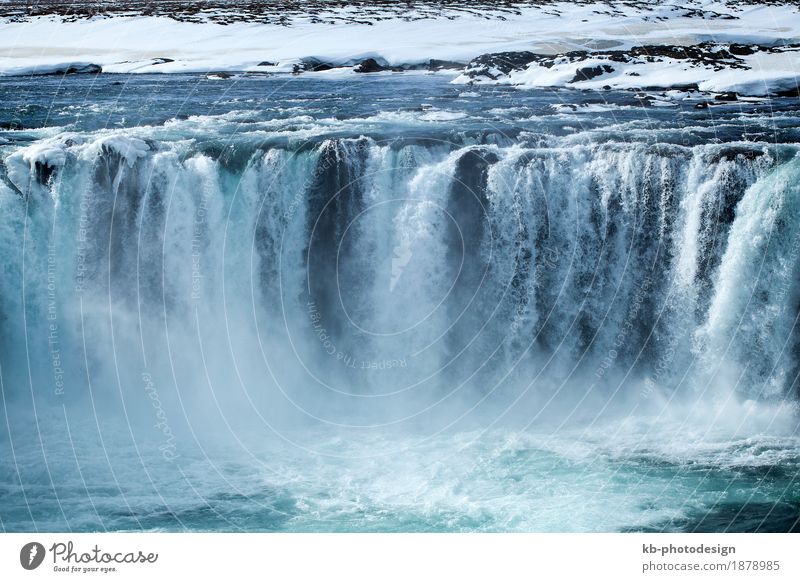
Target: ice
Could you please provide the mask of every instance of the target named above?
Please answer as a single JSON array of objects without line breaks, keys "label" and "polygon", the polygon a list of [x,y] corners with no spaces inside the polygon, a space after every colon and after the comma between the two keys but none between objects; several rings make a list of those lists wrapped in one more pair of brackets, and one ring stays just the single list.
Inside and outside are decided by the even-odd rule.
[{"label": "ice", "polygon": [[116,134],[102,137],[93,142],[85,151],[85,157],[92,158],[96,157],[101,150],[118,154],[126,163],[131,168],[138,158],[145,156],[151,149],[144,140],[126,135]]},{"label": "ice", "polygon": [[5,160],[8,178],[13,185],[21,192],[29,192],[31,182],[36,181],[36,174],[46,168],[51,170],[62,167],[66,160],[66,154],[59,141],[45,140],[16,151]]}]

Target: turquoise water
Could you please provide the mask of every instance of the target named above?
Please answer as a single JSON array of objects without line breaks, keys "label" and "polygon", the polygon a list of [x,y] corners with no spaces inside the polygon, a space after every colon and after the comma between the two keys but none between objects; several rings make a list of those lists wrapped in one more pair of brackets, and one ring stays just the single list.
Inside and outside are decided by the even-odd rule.
[{"label": "turquoise water", "polygon": [[[17,447],[17,467],[5,460],[2,489],[3,523],[6,530],[73,531],[397,531],[796,531],[799,499],[797,438],[763,436],[732,438],[728,435],[693,434],[684,427],[661,427],[655,436],[652,427],[633,426],[631,420],[585,430],[574,429],[548,434],[504,430],[470,431],[432,438],[394,434],[354,441],[317,435],[314,454],[246,441],[246,447],[211,445],[170,462],[152,453],[153,447],[137,438],[138,454],[129,438],[113,438],[114,428],[103,430],[108,459],[96,442],[89,444],[81,435],[71,444],[44,439],[48,462],[45,470],[42,451]],[[96,427],[72,428],[79,435],[96,433]]]}]

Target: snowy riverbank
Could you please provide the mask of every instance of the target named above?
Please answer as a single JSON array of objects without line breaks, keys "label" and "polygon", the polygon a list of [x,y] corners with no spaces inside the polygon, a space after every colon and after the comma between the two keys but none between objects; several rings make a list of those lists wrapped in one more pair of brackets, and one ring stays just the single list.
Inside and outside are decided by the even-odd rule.
[{"label": "snowy riverbank", "polygon": [[[523,87],[570,87],[586,89],[662,89],[694,87],[710,92],[734,91],[742,95],[765,95],[795,90],[800,40],[800,14],[796,5],[750,5],[742,3],[670,0],[665,2],[604,3],[600,2],[493,4],[434,8],[421,6],[402,12],[394,4],[367,12],[356,7],[319,8],[320,3],[308,3],[310,11],[290,13],[281,20],[271,19],[269,2],[260,7],[263,18],[217,5],[189,16],[177,10],[172,16],[135,11],[80,12],[80,2],[72,14],[23,11],[15,2],[0,3],[0,75],[83,73],[281,73],[304,72],[328,75],[417,69],[462,72],[456,82],[513,84]],[[499,60],[485,55],[508,52],[513,66],[492,66]],[[671,47],[671,51],[653,51],[658,46]],[[683,58],[681,47],[692,47]]]}]

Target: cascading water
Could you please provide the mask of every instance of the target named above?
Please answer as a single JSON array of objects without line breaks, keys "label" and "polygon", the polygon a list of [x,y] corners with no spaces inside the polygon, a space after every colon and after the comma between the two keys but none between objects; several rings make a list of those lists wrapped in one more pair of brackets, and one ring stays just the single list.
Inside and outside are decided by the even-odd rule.
[{"label": "cascading water", "polygon": [[[163,499],[162,470],[199,450],[207,460],[226,442],[256,463],[264,463],[281,485],[263,499],[248,474],[235,485],[214,465],[228,492],[258,498],[267,508],[244,523],[213,509],[214,527],[280,528],[310,505],[321,519],[295,528],[337,529],[325,520],[354,511],[291,492],[290,476],[253,451],[260,439],[331,458],[401,457],[416,468],[416,456],[433,440],[484,431],[522,431],[500,438],[490,456],[542,451],[546,468],[577,461],[592,427],[609,425],[628,449],[648,454],[680,446],[681,433],[710,435],[723,426],[734,443],[762,434],[793,438],[792,406],[797,394],[800,239],[800,164],[797,145],[736,141],[709,145],[514,134],[501,131],[407,135],[320,135],[294,141],[271,141],[235,133],[210,144],[180,133],[197,121],[190,119],[155,128],[66,132],[5,148],[1,192],[0,254],[5,258],[0,310],[0,360],[9,442],[35,425],[48,476],[16,467],[11,487],[42,487],[64,495],[63,474],[77,481],[74,467],[51,471],[46,451],[65,435],[104,452],[109,473],[100,480],[124,491],[125,515],[76,518],[59,502],[59,517],[37,516],[57,527],[194,527],[190,513],[164,518],[179,501]],[[132,446],[159,510],[138,507],[145,494],[130,491],[112,451]],[[492,508],[459,514],[442,498],[442,528],[499,528]],[[676,513],[632,511],[622,522],[604,521],[598,528],[644,527]],[[529,431],[543,429],[549,437],[530,446],[519,443]],[[34,513],[2,516],[8,524],[37,522]],[[627,426],[641,421],[673,428],[628,432]],[[516,516],[505,524],[514,530],[540,527]],[[88,484],[77,462],[78,475],[91,500],[105,495]],[[180,467],[184,482],[195,483],[201,468]],[[392,506],[393,500],[372,491],[372,502]],[[111,438],[106,425],[121,422]],[[401,519],[392,527],[415,528]],[[363,438],[366,449],[349,449]]]}]

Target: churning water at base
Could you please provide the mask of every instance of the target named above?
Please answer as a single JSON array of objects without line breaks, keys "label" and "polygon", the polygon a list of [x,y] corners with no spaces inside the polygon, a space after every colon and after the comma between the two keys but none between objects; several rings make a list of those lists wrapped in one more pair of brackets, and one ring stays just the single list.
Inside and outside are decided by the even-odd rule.
[{"label": "churning water at base", "polygon": [[[800,169],[797,103],[787,100],[701,110],[636,108],[628,95],[520,92],[492,87],[464,94],[439,77],[413,76],[336,80],[242,78],[223,85],[189,76],[125,79],[46,80],[31,94],[24,79],[2,81],[3,116],[16,115],[14,129],[0,133],[0,249],[4,268],[0,302],[0,374],[2,397],[0,524],[6,530],[127,530],[150,529],[334,531],[778,531],[797,530],[800,516],[800,443],[797,432],[800,230]],[[578,99],[576,112],[559,105]]]}]

